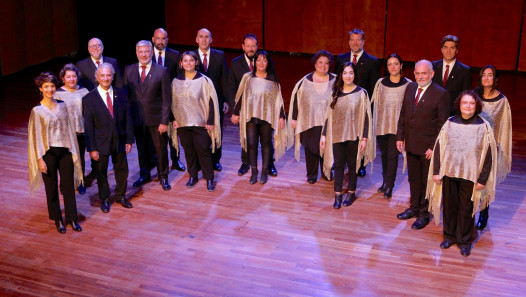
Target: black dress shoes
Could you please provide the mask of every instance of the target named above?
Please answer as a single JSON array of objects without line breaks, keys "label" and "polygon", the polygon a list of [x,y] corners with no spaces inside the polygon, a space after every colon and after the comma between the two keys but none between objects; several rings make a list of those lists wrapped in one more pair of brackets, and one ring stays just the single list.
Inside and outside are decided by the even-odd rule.
[{"label": "black dress shoes", "polygon": [[361,177],[365,177],[366,175],[366,171],[365,166],[361,166],[358,171],[358,176]]},{"label": "black dress shoes", "polygon": [[110,210],[110,206],[109,199],[107,198],[102,200],[101,201],[100,207],[102,212],[104,213],[108,213]]},{"label": "black dress shoes", "polygon": [[382,186],[378,188],[377,192],[380,193],[385,193],[387,186],[385,183],[383,184],[382,185]]},{"label": "black dress shoes", "polygon": [[213,180],[211,179],[212,180],[207,180],[207,189],[210,193],[211,192],[215,191],[215,186]]},{"label": "black dress shoes", "polygon": [[343,202],[343,206],[347,206],[345,207],[352,205],[353,203],[356,199],[356,195],[355,193],[347,192],[345,200]]},{"label": "black dress shoes", "polygon": [[191,188],[196,185],[198,181],[198,177],[190,177],[187,183],[186,184],[186,188]]},{"label": "black dress shoes", "polygon": [[401,220],[406,220],[412,218],[416,216],[416,213],[414,212],[409,208],[403,212],[397,215],[397,218]]},{"label": "black dress shoes", "polygon": [[238,176],[241,176],[247,173],[250,168],[250,165],[248,164],[242,163],[242,164],[239,169],[238,172]]},{"label": "black dress shoes", "polygon": [[79,185],[78,188],[78,192],[81,196],[82,195],[86,193],[86,187],[83,185]]},{"label": "black dress shoes", "polygon": [[222,165],[218,162],[214,164],[213,163],[213,168],[214,170],[219,172],[222,171]]},{"label": "black dress shoes", "polygon": [[428,225],[430,221],[430,218],[428,217],[420,217],[412,224],[411,228],[414,230],[418,230],[422,229]]},{"label": "black dress shoes", "polygon": [[470,255],[471,251],[471,247],[462,247],[460,250],[460,254],[465,257],[468,257]]},{"label": "black dress shoes", "polygon": [[138,180],[137,180],[133,183],[133,187],[139,187],[151,181],[151,176],[140,176]]},{"label": "black dress shoes", "polygon": [[258,174],[258,170],[253,168],[252,169],[252,173],[250,179],[250,184],[255,184],[257,181]]},{"label": "black dress shoes", "polygon": [[160,183],[162,187],[162,189],[166,191],[171,190],[171,185],[169,183],[167,178],[162,178],[160,181]]},{"label": "black dress shoes", "polygon": [[342,204],[342,202],[343,194],[335,194],[335,198],[333,206],[334,209],[340,209]]},{"label": "black dress shoes", "polygon": [[121,198],[118,202],[125,208],[133,208],[133,206],[130,201],[126,198]]},{"label": "black dress shoes", "polygon": [[71,226],[73,230],[77,232],[81,232],[82,230],[81,226],[79,225],[77,221],[70,221],[72,222],[67,222],[67,224]]},{"label": "black dress shoes", "polygon": [[440,248],[443,249],[447,249],[454,245],[455,244],[447,240],[445,240],[440,244]]},{"label": "black dress shoes", "polygon": [[66,227],[64,225],[62,220],[56,220],[55,222],[56,228],[59,233],[64,234],[66,233]]},{"label": "black dress shoes", "polygon": [[268,175],[266,170],[263,170],[260,178],[260,183],[263,184],[267,183],[268,179]]},{"label": "black dress shoes", "polygon": [[186,170],[186,167],[181,163],[179,159],[175,160],[177,161],[172,161],[172,166],[171,168],[175,170],[177,170],[183,172]]},{"label": "black dress shoes", "polygon": [[274,163],[275,162],[270,162],[269,167],[267,171],[268,171],[268,175],[275,177],[278,175],[277,169],[275,168]]},{"label": "black dress shoes", "polygon": [[315,179],[317,178],[308,178],[307,181],[309,184],[315,184],[317,180]]},{"label": "black dress shoes", "polygon": [[392,197],[393,187],[387,187],[385,188],[384,197],[386,199],[388,199]]},{"label": "black dress shoes", "polygon": [[490,207],[487,207],[487,208],[481,211],[480,212],[478,221],[476,226],[478,230],[482,231],[483,230],[486,228],[489,216],[489,213],[488,208]]}]

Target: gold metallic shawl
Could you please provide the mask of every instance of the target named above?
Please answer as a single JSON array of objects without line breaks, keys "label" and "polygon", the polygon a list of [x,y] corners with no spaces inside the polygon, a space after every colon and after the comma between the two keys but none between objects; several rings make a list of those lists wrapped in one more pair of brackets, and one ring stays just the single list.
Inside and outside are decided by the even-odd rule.
[{"label": "gold metallic shawl", "polygon": [[[68,109],[65,103],[57,103],[56,107],[52,111],[42,105],[37,106],[32,109],[28,125],[28,174],[30,195],[33,196],[36,191],[40,189],[42,181],[42,176],[38,166],[38,160],[44,156],[51,146],[51,140],[55,146],[68,148],[72,155],[74,167],[74,185],[76,189],[83,181],[83,175],[80,161],[78,153],[79,152],[76,134],[74,127],[68,114]],[[59,135],[58,139],[50,139],[51,135]]]},{"label": "gold metallic shawl", "polygon": [[371,173],[374,157],[375,159],[375,137],[372,137],[372,126],[370,102],[366,93],[363,89],[362,90],[339,97],[334,109],[327,107],[327,113],[326,142],[325,149],[320,148],[321,154],[324,158],[323,171],[326,176],[330,176],[331,168],[334,162],[332,144],[337,143],[344,142],[349,140],[353,141],[357,139],[362,140],[363,138],[365,120],[368,116],[369,122],[367,134],[367,144],[365,150],[357,153],[356,172],[359,169],[362,157],[364,158],[364,165],[371,162]]},{"label": "gold metallic shawl", "polygon": [[274,130],[274,145],[276,162],[284,155],[287,147],[287,137],[288,133],[287,128],[287,123],[283,129],[278,128],[281,111],[283,104],[283,100],[279,83],[261,78],[253,77],[251,73],[246,73],[243,77],[240,83],[235,99],[236,105],[242,96],[239,125],[240,127],[240,142],[243,150],[247,151],[246,127],[246,123],[250,121],[252,117],[268,122]]},{"label": "gold metallic shawl", "polygon": [[[293,90],[290,102],[288,118],[289,131],[293,131],[295,132],[288,135],[288,150],[295,142],[295,157],[297,161],[300,161],[300,149],[301,145],[300,138],[300,133],[317,126],[323,126],[325,122],[326,111],[327,107],[331,100],[332,89],[335,79],[335,78],[323,83],[316,83],[307,79],[308,74],[298,82]],[[298,109],[297,120],[297,125],[295,131],[291,126],[294,102],[296,97],[298,101],[297,104]]]},{"label": "gold metallic shawl", "polygon": [[[441,179],[445,176],[465,179],[474,183],[472,199],[474,205],[472,215],[474,216],[478,209],[484,209],[494,201],[496,180],[496,160],[497,152],[495,139],[490,124],[486,121],[482,124],[477,125],[469,124],[460,124],[452,122],[448,119],[442,128],[436,140],[434,149],[440,149],[440,166],[439,175]],[[426,199],[429,199],[429,211],[434,215],[436,224],[440,223],[440,212],[442,197],[442,190],[443,182],[439,186],[434,182],[433,177],[434,153],[430,165],[426,193]],[[491,146],[492,167],[489,177],[483,190],[476,190],[477,180],[484,165],[486,153]],[[436,147],[439,141],[440,147]]]},{"label": "gold metallic shawl", "polygon": [[[212,152],[215,152],[215,148],[221,147],[221,135],[219,109],[217,94],[211,80],[208,77],[204,76],[191,80],[186,80],[174,79],[172,82],[172,112],[179,127],[189,127],[193,126],[206,127],[210,112],[214,112],[214,127],[212,131],[208,131],[212,144]],[[169,135],[175,148],[179,150],[177,131],[170,124]],[[210,98],[212,98],[214,111],[209,111],[209,103]]]},{"label": "gold metallic shawl", "polygon": [[67,105],[70,119],[70,123],[74,126],[74,130],[78,133],[84,133],[84,122],[82,110],[82,97],[83,97],[90,92],[86,88],[81,88],[72,93],[64,89],[64,91],[60,91],[56,92],[54,97],[59,100],[64,101]]},{"label": "gold metallic shawl", "polygon": [[489,122],[493,129],[498,150],[497,161],[497,183],[502,182],[511,171],[512,155],[512,125],[511,110],[507,99],[504,95],[500,100],[490,102],[486,101],[483,102],[483,110],[480,115]]}]

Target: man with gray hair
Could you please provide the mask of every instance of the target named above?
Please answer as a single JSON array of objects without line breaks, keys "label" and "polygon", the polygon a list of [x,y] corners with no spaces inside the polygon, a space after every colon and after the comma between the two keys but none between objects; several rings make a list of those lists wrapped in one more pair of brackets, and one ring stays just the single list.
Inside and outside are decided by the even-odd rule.
[{"label": "man with gray hair", "polygon": [[406,89],[398,123],[396,145],[400,152],[406,151],[408,171],[408,179],[410,186],[410,207],[403,212],[397,215],[398,219],[404,220],[417,217],[416,221],[412,225],[412,229],[418,230],[424,228],[430,221],[431,216],[428,210],[428,201],[425,197],[429,167],[435,141],[443,125],[449,116],[450,104],[450,96],[446,90],[432,81],[434,73],[431,61],[421,60],[416,63],[414,73],[416,81],[409,83]]},{"label": "man with gray hair", "polygon": [[125,196],[127,187],[128,167],[126,154],[131,151],[133,140],[133,129],[128,98],[123,89],[111,87],[115,71],[111,63],[101,63],[94,73],[99,86],[83,97],[82,101],[87,150],[93,163],[96,167],[98,189],[102,212],[107,213],[110,209],[110,191],[107,174],[109,158],[111,155],[116,182],[115,196],[117,202],[126,208],[134,207]]},{"label": "man with gray hair", "polygon": [[[135,139],[137,146],[140,170],[140,177],[132,186],[139,187],[151,181],[150,169],[157,165],[158,180],[164,190],[171,190],[168,180],[168,139],[167,132],[171,110],[171,86],[167,68],[152,62],[153,47],[151,41],[141,40],[136,46],[137,63],[125,66],[124,83],[130,100]],[[157,164],[151,164],[154,155],[157,155]]]}]

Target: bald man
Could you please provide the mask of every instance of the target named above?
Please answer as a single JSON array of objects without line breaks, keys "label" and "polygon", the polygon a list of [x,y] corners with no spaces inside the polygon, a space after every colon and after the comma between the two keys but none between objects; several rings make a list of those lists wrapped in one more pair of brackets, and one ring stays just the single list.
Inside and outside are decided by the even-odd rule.
[{"label": "bald man", "polygon": [[103,63],[110,63],[115,70],[115,76],[112,85],[119,88],[123,88],[123,81],[122,74],[116,59],[105,56],[102,55],[104,48],[102,41],[98,38],[91,38],[88,43],[88,50],[91,56],[77,63],[77,67],[80,73],[78,81],[79,85],[91,91],[97,87],[98,83],[96,78],[94,74],[99,65]]},{"label": "bald man", "polygon": [[447,90],[432,81],[434,73],[432,63],[426,60],[421,60],[416,63],[414,73],[416,82],[410,82],[406,90],[398,124],[396,145],[400,152],[405,150],[407,155],[408,177],[410,188],[410,207],[403,212],[397,215],[398,219],[405,220],[416,217],[416,221],[412,225],[412,229],[418,230],[424,228],[430,222],[431,216],[428,210],[428,201],[425,197],[429,167],[435,141],[441,128],[449,116],[450,104],[450,96]]}]

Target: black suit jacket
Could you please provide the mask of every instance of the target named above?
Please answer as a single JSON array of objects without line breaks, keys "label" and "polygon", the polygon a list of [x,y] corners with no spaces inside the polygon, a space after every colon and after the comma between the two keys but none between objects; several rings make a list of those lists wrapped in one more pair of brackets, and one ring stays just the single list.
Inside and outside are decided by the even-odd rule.
[{"label": "black suit jacket", "polygon": [[[354,83],[367,91],[369,98],[371,98],[374,87],[380,76],[380,61],[375,57],[369,54],[364,51],[361,57],[357,62],[356,69],[357,73]],[[351,52],[346,52],[348,53],[341,54],[337,56],[334,73],[338,74],[337,73],[342,65],[346,62],[351,62]]]},{"label": "black suit jacket", "polygon": [[129,103],[128,99],[124,90],[117,88],[113,88],[113,118],[111,115],[105,103],[106,99],[101,97],[97,89],[93,90],[84,96],[82,100],[85,132],[87,149],[89,152],[96,151],[103,155],[109,155],[113,152],[117,151],[121,152],[125,151],[125,144],[129,144],[133,143],[133,131]]},{"label": "black suit jacket", "polygon": [[[99,85],[95,77],[95,72],[97,68],[90,57],[82,60],[77,63],[77,68],[79,69],[80,75],[78,79],[78,84],[83,87],[84,87],[90,91],[94,89]],[[104,56],[102,58],[104,63],[109,63],[115,68],[115,73],[112,85],[118,88],[123,88],[123,83],[122,74],[120,68],[116,59]]]},{"label": "black suit jacket", "polygon": [[[179,66],[180,58],[180,54],[178,51],[167,48],[165,49],[164,66],[164,67],[168,68],[169,78],[170,78],[170,82],[181,73],[184,73],[184,69],[183,71]],[[155,58],[155,54],[152,59],[153,63],[157,63],[157,60]],[[154,49],[154,51],[158,51]]]},{"label": "black suit jacket", "polygon": [[171,104],[172,100],[171,93],[171,84],[167,68],[152,62],[150,70],[146,76],[144,82],[140,82],[139,67],[139,63],[126,66],[125,70],[124,79],[125,89],[127,90],[130,103],[131,112],[134,126],[146,125],[147,126],[157,126],[160,124],[168,125],[171,111]]},{"label": "black suit jacket", "polygon": [[240,83],[242,78],[245,73],[250,72],[250,68],[248,63],[246,61],[244,54],[232,60],[230,67],[228,82],[226,90],[226,95],[230,109],[230,110],[234,110],[235,100],[235,96]]},{"label": "black suit jacket", "polygon": [[204,74],[212,80],[215,89],[218,96],[219,106],[220,110],[224,109],[223,108],[223,103],[226,101],[224,91],[226,88],[228,77],[228,69],[225,56],[223,51],[218,50],[214,49],[210,49],[210,55],[208,64],[207,71],[205,71],[199,54],[199,50],[193,50],[199,58],[199,66],[196,70]]},{"label": "black suit jacket", "polygon": [[[450,110],[452,113],[454,109],[453,106],[454,102],[458,96],[462,91],[471,89],[472,81],[472,75],[470,69],[470,67],[462,63],[457,59],[454,66],[450,71],[448,79],[444,88],[449,92],[450,96]],[[443,85],[443,78],[442,74],[443,70],[443,59],[432,62],[434,72],[433,81],[441,86]]]},{"label": "black suit jacket", "polygon": [[397,136],[398,141],[405,141],[405,147],[406,151],[417,155],[424,155],[428,148],[432,150],[436,139],[443,125],[449,116],[449,94],[444,88],[433,82],[421,96],[419,103],[415,106],[414,101],[418,87],[417,82],[411,82],[406,89],[398,123]]}]

